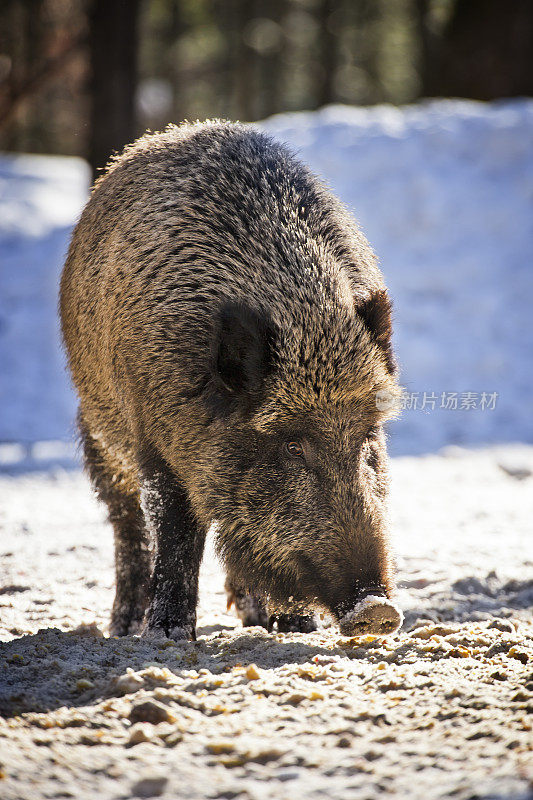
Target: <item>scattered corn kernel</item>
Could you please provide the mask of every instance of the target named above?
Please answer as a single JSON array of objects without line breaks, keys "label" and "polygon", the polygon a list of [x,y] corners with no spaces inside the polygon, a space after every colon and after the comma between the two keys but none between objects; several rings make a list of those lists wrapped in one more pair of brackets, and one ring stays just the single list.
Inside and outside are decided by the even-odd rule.
[{"label": "scattered corn kernel", "polygon": [[76,683],[76,690],[81,692],[89,689],[94,688],[95,684],[90,680],[86,679],[79,679]]},{"label": "scattered corn kernel", "polygon": [[216,755],[232,753],[235,749],[234,744],[229,741],[221,741],[223,740],[209,743],[206,746],[206,750],[211,753]]},{"label": "scattered corn kernel", "polygon": [[253,663],[248,665],[246,669],[245,674],[248,680],[256,680],[260,678],[260,674],[258,670],[256,665]]}]

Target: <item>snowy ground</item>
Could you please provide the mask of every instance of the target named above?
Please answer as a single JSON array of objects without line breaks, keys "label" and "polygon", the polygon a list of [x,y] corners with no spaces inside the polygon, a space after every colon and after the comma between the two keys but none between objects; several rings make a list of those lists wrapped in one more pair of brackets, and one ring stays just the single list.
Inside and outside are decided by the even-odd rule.
[{"label": "snowy ground", "polygon": [[412,406],[390,430],[394,458],[391,510],[398,564],[398,602],[405,611],[405,628],[388,642],[348,640],[331,627],[314,634],[269,634],[259,629],[244,629],[224,607],[223,576],[210,548],[202,566],[198,642],[151,645],[134,638],[110,639],[106,634],[113,591],[112,534],[83,474],[73,468],[72,423],[75,405],[58,344],[56,309],[57,282],[70,230],[86,199],[88,170],[81,160],[30,156],[0,158],[0,472],[0,592],[0,797],[4,800],[55,798],[234,798],[238,800],[313,798],[372,800],[382,795],[413,800],[440,798],[523,800],[533,797],[530,745],[533,678],[531,503],[533,480],[533,329],[530,323],[533,288],[533,101],[490,105],[446,101],[410,109],[333,107],[314,114],[282,115],[264,124],[275,136],[290,143],[355,211],[378,254],[395,302],[397,352]]},{"label": "snowy ground", "polygon": [[104,639],[112,596],[112,537],[103,514],[80,473],[33,474],[0,479],[2,556],[5,566],[1,590],[0,697],[0,743],[1,795],[6,800],[37,800],[44,797],[115,798],[158,796],[166,798],[223,798],[289,800],[296,798],[376,798],[383,795],[411,800],[441,798],[529,798],[533,789],[530,753],[533,700],[533,627],[528,608],[533,602],[531,530],[533,447],[504,448],[475,452],[452,449],[447,455],[397,458],[393,463],[392,519],[399,565],[398,601],[407,613],[403,632],[387,641],[348,640],[332,627],[313,634],[268,634],[260,628],[245,629],[224,609],[223,576],[210,550],[203,563],[198,642],[166,642],[156,647],[134,638]]}]

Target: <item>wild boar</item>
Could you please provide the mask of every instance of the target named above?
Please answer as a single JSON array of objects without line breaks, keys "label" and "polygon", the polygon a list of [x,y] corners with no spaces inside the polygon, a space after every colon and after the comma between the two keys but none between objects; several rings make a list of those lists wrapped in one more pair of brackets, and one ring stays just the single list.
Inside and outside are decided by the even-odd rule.
[{"label": "wild boar", "polygon": [[389,634],[401,625],[401,613],[389,598],[393,587],[386,518],[387,459],[383,425],[399,393],[391,344],[391,310],[386,288],[371,248],[346,209],[288,149],[252,127],[217,121],[169,127],[165,132],[142,137],[113,160],[95,186],[72,238],[61,282],[60,307],[63,337],[73,380],[79,395],[79,427],[86,466],[100,498],[107,504],[115,535],[116,589],[110,631],[117,636],[140,632],[147,637],[195,638],[199,568],[207,529],[216,522],[216,545],[226,567],[229,600],[235,599],[244,624],[270,625],[277,616],[279,630],[312,630],[312,609],[326,609],[337,619],[344,634]]}]

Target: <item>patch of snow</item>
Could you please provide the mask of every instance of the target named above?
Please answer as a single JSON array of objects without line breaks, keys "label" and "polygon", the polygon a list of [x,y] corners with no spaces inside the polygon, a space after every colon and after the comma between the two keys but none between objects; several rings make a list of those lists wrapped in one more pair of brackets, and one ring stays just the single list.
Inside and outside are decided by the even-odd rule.
[{"label": "patch of snow", "polygon": [[89,168],[83,160],[74,158],[35,156],[5,156],[0,157],[0,441],[31,443],[41,440],[68,440],[72,437],[76,403],[65,369],[63,356],[59,343],[59,329],[57,311],[59,277],[67,249],[70,232],[86,201],[89,182]]}]

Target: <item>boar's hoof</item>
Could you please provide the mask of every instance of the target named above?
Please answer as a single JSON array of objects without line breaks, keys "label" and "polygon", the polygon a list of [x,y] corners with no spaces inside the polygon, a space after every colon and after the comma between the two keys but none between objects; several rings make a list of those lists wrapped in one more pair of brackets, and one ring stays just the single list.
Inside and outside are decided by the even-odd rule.
[{"label": "boar's hoof", "polygon": [[196,640],[195,626],[185,625],[171,628],[167,628],[156,626],[145,626],[141,634],[141,638],[151,642],[157,642],[168,639],[176,641],[185,640]]},{"label": "boar's hoof", "polygon": [[403,613],[390,601],[384,597],[369,595],[359,602],[339,619],[340,630],[342,635],[349,636],[362,636],[366,635],[379,636],[387,636],[395,632],[401,627],[403,620]]},{"label": "boar's hoof", "polygon": [[243,627],[255,627],[257,626],[267,628],[268,621],[267,614],[264,608],[260,607],[251,609],[249,612],[237,613],[242,622]]},{"label": "boar's hoof", "polygon": [[243,627],[250,627],[259,626],[267,628],[268,620],[267,612],[263,601],[258,597],[241,589],[237,589],[229,579],[226,579],[225,587],[227,595],[227,609],[229,610],[234,603],[237,616],[241,620]]},{"label": "boar's hoof", "polygon": [[141,633],[143,628],[143,619],[137,619],[129,620],[128,618],[120,617],[113,615],[110,623],[109,630],[110,635],[114,637],[119,637],[137,635]]},{"label": "boar's hoof", "polygon": [[269,623],[269,630],[272,629],[274,622],[276,622],[278,632],[298,632],[307,633],[315,631],[317,627],[315,619],[313,615],[297,614],[279,614],[271,618],[272,624]]}]

